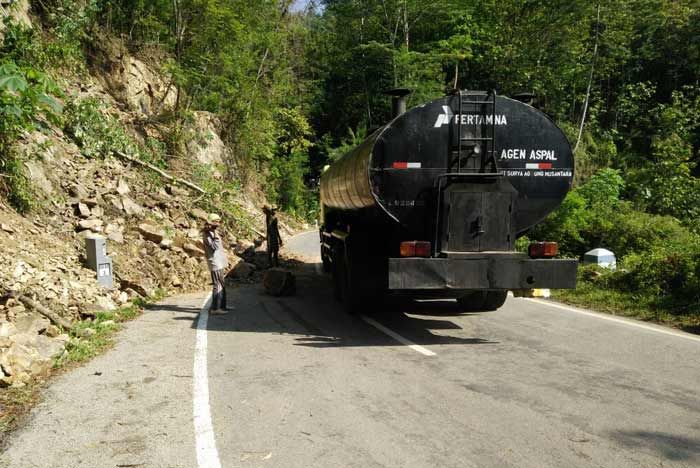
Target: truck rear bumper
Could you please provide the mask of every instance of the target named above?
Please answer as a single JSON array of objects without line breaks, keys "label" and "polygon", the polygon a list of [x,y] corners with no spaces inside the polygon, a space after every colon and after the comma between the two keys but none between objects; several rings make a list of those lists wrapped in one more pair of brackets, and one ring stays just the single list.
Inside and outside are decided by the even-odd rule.
[{"label": "truck rear bumper", "polygon": [[388,281],[390,290],[491,289],[532,289],[537,288],[570,289],[576,286],[577,261],[561,259],[533,259],[521,254],[495,253],[469,254],[456,258],[390,258],[388,268]]}]

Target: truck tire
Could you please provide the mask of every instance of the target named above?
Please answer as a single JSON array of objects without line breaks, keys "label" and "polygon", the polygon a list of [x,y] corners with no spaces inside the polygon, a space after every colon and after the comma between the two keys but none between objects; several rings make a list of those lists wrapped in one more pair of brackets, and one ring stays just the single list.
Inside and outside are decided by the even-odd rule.
[{"label": "truck tire", "polygon": [[507,298],[507,290],[493,290],[491,291],[475,291],[467,295],[458,298],[457,301],[461,309],[466,312],[471,312],[494,311],[501,307],[505,302]]},{"label": "truck tire", "polygon": [[484,304],[486,301],[487,291],[474,291],[466,295],[457,298],[457,302],[459,305],[461,310],[465,312],[475,312],[482,311]]},{"label": "truck tire", "polygon": [[493,291],[488,291],[486,298],[483,305],[483,310],[488,311],[494,311],[500,308],[505,302],[507,298],[508,292],[507,290],[497,290]]},{"label": "truck tire", "polygon": [[341,263],[340,288],[341,286],[341,303],[344,312],[350,315],[354,315],[358,313],[362,300],[363,296],[353,284],[349,265],[343,260]]},{"label": "truck tire", "polygon": [[322,271],[325,273],[331,273],[332,271],[332,264],[328,258],[324,256],[322,256]]},{"label": "truck tire", "polygon": [[337,256],[331,268],[333,288],[333,296],[336,301],[342,301],[342,288],[341,283],[342,277],[341,273],[338,268],[343,266],[339,264]]}]

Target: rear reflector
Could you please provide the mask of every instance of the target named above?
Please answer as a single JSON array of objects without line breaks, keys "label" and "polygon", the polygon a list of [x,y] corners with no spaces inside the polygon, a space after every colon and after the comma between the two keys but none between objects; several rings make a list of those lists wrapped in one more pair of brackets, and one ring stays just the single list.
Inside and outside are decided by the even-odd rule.
[{"label": "rear reflector", "polygon": [[528,249],[528,253],[531,258],[550,258],[555,257],[558,253],[558,244],[555,242],[538,242],[530,244]]},{"label": "rear reflector", "polygon": [[400,244],[400,253],[401,257],[430,257],[431,253],[431,243],[426,241],[407,241]]},{"label": "rear reflector", "polygon": [[534,170],[541,169],[552,169],[552,163],[527,163],[525,168],[528,169],[536,169]]},{"label": "rear reflector", "polygon": [[392,166],[395,169],[418,169],[422,167],[422,163],[420,162],[394,162]]}]

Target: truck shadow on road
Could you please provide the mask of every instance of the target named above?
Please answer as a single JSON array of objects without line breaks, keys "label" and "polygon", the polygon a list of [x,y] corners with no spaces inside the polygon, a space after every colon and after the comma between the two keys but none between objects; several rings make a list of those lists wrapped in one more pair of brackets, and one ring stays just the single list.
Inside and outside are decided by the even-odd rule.
[{"label": "truck shadow on road", "polygon": [[474,345],[497,344],[497,342],[481,337],[469,336],[459,324],[448,318],[465,315],[457,309],[456,303],[447,301],[428,302],[398,301],[371,303],[358,315],[348,315],[332,297],[332,290],[329,278],[315,274],[312,265],[302,264],[294,269],[297,279],[297,294],[292,297],[277,298],[266,295],[259,285],[231,287],[227,292],[236,309],[227,315],[210,317],[207,328],[211,331],[246,332],[288,335],[299,335],[294,344],[300,346],[319,348],[381,346],[397,346],[398,342],[371,325],[362,317],[369,317],[414,343],[421,345]]},{"label": "truck shadow on road", "polygon": [[655,431],[620,431],[611,433],[609,437],[627,448],[654,450],[665,459],[677,461],[700,461],[700,439],[681,436]]}]

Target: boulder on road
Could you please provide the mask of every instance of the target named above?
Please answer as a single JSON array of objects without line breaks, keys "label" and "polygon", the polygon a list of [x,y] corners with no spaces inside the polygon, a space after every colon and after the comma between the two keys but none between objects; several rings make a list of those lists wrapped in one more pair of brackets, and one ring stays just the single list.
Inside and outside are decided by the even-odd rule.
[{"label": "boulder on road", "polygon": [[280,268],[273,268],[265,271],[263,275],[263,286],[268,293],[274,296],[288,296],[296,294],[296,277],[290,272]]},{"label": "boulder on road", "polygon": [[238,263],[231,272],[231,275],[235,278],[241,279],[250,277],[256,269],[256,265],[243,261]]}]

